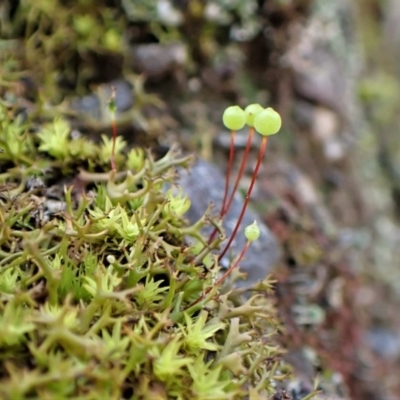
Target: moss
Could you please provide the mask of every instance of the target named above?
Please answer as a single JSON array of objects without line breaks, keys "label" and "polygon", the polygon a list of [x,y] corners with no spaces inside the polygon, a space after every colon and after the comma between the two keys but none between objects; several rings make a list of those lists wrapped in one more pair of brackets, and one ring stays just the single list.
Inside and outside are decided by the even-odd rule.
[{"label": "moss", "polygon": [[[122,55],[126,18],[119,8],[109,8],[108,2],[74,1],[41,1],[33,3],[21,1],[18,7],[8,10],[11,23],[3,26],[3,53],[0,112],[0,397],[6,399],[51,399],[55,398],[104,399],[265,399],[274,393],[279,382],[287,377],[287,368],[281,360],[283,350],[276,346],[274,335],[281,328],[271,298],[273,281],[269,278],[248,290],[246,303],[241,300],[244,291],[232,288],[241,275],[234,270],[241,259],[235,260],[224,275],[220,270],[220,246],[224,238],[221,222],[205,215],[191,226],[184,220],[190,201],[176,185],[176,169],[189,166],[193,156],[181,156],[174,146],[161,158],[141,149],[131,149],[121,137],[102,136],[100,143],[92,141],[72,128],[62,101],[69,91],[80,95],[97,77],[96,57]],[[24,64],[39,86],[36,93],[18,93],[19,84],[29,90]],[[154,101],[145,91],[138,76],[135,91],[138,103]],[[200,229],[211,222],[219,235],[213,240],[202,237]],[[15,44],[23,38],[26,54],[20,55]],[[229,276],[231,283],[221,290],[221,284]]]},{"label": "moss", "polygon": [[[206,216],[192,226],[187,226],[183,218],[189,202],[181,191],[165,191],[165,182],[174,183],[176,165],[187,167],[192,157],[180,157],[175,148],[158,161],[149,153],[118,150],[117,164],[119,172],[108,172],[103,161],[110,156],[107,141],[97,144],[72,137],[68,122],[59,118],[36,130],[31,120],[23,121],[9,104],[1,103],[1,188],[0,297],[1,397],[11,399],[77,397],[84,399],[99,398],[127,398],[226,399],[247,398],[249,386],[258,393],[272,394],[274,378],[278,377],[280,351],[269,338],[275,331],[278,323],[265,296],[254,295],[244,305],[237,305],[229,299],[237,297],[235,293],[220,296],[214,281],[219,269],[218,262],[211,263],[206,271],[198,259],[198,250],[186,245],[185,238],[191,236],[206,246],[206,240],[197,233],[206,222]],[[60,194],[56,209],[49,196],[49,186],[59,178],[61,172],[67,182]],[[91,156],[87,170],[77,170],[81,158]],[[201,256],[209,258],[210,250],[220,246],[218,237]],[[120,170],[127,160],[137,170]],[[40,178],[40,186],[27,183]],[[260,287],[269,288],[270,281]]]}]

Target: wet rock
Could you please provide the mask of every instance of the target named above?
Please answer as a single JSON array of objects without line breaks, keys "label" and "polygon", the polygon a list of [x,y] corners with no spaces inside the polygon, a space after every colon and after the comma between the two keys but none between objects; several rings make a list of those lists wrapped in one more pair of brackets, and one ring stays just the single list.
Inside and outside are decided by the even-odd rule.
[{"label": "wet rock", "polygon": [[[246,226],[252,224],[256,219],[261,231],[261,235],[259,239],[251,244],[251,246],[244,259],[240,264],[241,271],[247,273],[246,281],[238,282],[238,286],[246,287],[263,279],[270,273],[274,265],[278,260],[280,256],[280,250],[276,239],[267,226],[262,223],[258,215],[249,209],[247,209],[241,225],[237,235],[231,246],[231,250],[222,260],[221,265],[226,268],[230,265],[230,257],[234,257],[242,250],[246,243],[246,239],[243,233]],[[200,219],[206,210],[211,201],[215,206],[214,215],[218,214],[220,205],[222,204],[224,192],[225,178],[218,168],[207,162],[199,159],[196,163],[189,171],[180,171],[179,183],[187,194],[191,200],[191,207],[186,216],[192,223]],[[227,237],[229,237],[232,233],[243,205],[243,200],[239,194],[236,194],[230,210],[227,215],[223,224]],[[203,234],[207,236],[212,231],[212,227],[209,227],[204,230]]]}]

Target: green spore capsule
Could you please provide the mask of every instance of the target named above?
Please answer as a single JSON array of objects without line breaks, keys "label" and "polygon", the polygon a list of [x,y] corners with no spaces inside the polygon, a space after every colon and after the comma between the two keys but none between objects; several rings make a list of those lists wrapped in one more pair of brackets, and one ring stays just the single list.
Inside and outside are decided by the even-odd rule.
[{"label": "green spore capsule", "polygon": [[250,225],[249,225],[245,228],[244,232],[246,239],[250,242],[254,241],[258,239],[260,235],[260,230],[255,220],[254,223]]},{"label": "green spore capsule", "polygon": [[244,111],[246,115],[246,124],[251,127],[254,127],[254,119],[256,115],[262,111],[263,111],[263,107],[259,104],[258,103],[254,103],[247,106]]},{"label": "green spore capsule", "polygon": [[227,108],[224,112],[222,117],[224,125],[229,129],[233,131],[239,130],[243,128],[246,122],[246,115],[244,111],[238,106],[237,105],[235,106],[231,106]]},{"label": "green spore capsule", "polygon": [[263,136],[267,136],[275,134],[280,130],[282,123],[281,117],[276,111],[269,107],[260,112],[255,116],[254,121],[254,126],[257,131]]}]

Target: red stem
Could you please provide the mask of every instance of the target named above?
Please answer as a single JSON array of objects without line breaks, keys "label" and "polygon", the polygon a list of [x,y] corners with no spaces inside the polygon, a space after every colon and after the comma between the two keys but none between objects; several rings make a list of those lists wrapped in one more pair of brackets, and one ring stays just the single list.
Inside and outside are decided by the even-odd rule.
[{"label": "red stem", "polygon": [[218,279],[213,287],[209,287],[201,296],[189,305],[186,309],[187,309],[195,305],[205,298],[206,295],[216,286],[217,286],[221,285],[224,281],[232,272],[238,265],[243,258],[249,247],[251,242],[247,240],[247,242],[239,255],[226,272]]},{"label": "red stem", "polygon": [[112,138],[112,146],[110,158],[111,169],[115,171],[116,170],[115,157],[115,151],[117,136],[117,129],[115,117],[116,108],[115,99],[116,92],[114,87],[112,86],[110,87],[111,91],[111,96],[109,104],[109,109],[111,116]]},{"label": "red stem", "polygon": [[220,217],[223,217],[225,209],[225,207],[228,195],[230,176],[231,171],[233,162],[234,150],[235,135],[235,131],[232,130],[231,133],[230,142],[230,146],[229,159],[227,169],[225,184],[225,187],[223,200],[220,213]]},{"label": "red stem", "polygon": [[266,148],[267,142],[267,136],[263,136],[263,137],[260,149],[256,166],[252,176],[251,182],[247,192],[243,206],[240,215],[233,232],[232,233],[229,240],[226,245],[224,249],[220,254],[218,258],[218,262],[222,259],[230,247],[237,233],[245,213],[247,206],[249,202],[251,193],[253,189],[260,165]]},{"label": "red stem", "polygon": [[115,118],[113,115],[111,122],[112,128],[112,147],[110,159],[110,162],[112,170],[116,170],[115,157],[115,151],[117,135],[117,128]]},{"label": "red stem", "polygon": [[232,272],[238,265],[239,263],[242,259],[247,251],[249,247],[251,242],[247,240],[246,244],[237,258],[237,259],[221,277],[217,280],[216,284],[217,286],[222,284],[224,281]]},{"label": "red stem", "polygon": [[[228,195],[230,176],[233,162],[234,150],[235,135],[235,131],[233,129],[231,132],[230,143],[230,147],[229,158],[227,168],[225,183],[224,195],[221,207],[220,214],[220,218],[221,218],[225,215],[225,211],[226,207],[225,206],[227,201]],[[216,235],[218,231],[218,228],[214,228],[208,240],[208,245],[212,242]]]},{"label": "red stem", "polygon": [[234,196],[244,172],[244,169],[246,164],[250,149],[252,140],[254,133],[255,132],[254,127],[250,127],[247,141],[245,150],[240,167],[240,169],[232,192],[228,202],[223,212],[223,213],[222,217],[226,215],[233,201]]},{"label": "red stem", "polygon": [[[223,218],[228,212],[233,201],[235,193],[237,190],[240,181],[243,175],[248,156],[250,149],[253,136],[255,131],[253,127],[250,127],[247,141],[244,154],[242,160],[237,178],[232,192],[227,203],[226,201],[229,185],[229,179],[231,168],[233,161],[233,155],[231,160],[231,154],[233,153],[232,140],[232,134],[231,137],[231,151],[228,164],[228,169],[224,197],[220,214],[220,217]],[[209,238],[208,243],[210,244],[215,237],[218,231],[215,227]]]}]

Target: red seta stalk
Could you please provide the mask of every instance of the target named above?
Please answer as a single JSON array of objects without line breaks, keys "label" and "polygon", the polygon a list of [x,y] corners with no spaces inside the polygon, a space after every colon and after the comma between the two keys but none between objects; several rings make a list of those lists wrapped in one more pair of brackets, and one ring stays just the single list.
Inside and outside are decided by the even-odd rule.
[{"label": "red seta stalk", "polygon": [[232,243],[237,233],[243,218],[250,199],[251,193],[253,189],[255,182],[263,157],[267,145],[268,137],[263,135],[261,146],[259,152],[257,163],[254,171],[253,172],[251,181],[246,195],[242,209],[235,227],[223,251],[218,255],[218,262],[222,259],[228,250]]},{"label": "red seta stalk", "polygon": [[116,111],[115,94],[115,88],[111,86],[111,97],[109,103],[109,109],[111,116],[112,138],[112,148],[110,158],[111,169],[114,171],[116,170],[115,155],[115,151],[117,136],[117,128],[115,116]]},{"label": "red seta stalk", "polygon": [[213,287],[210,287],[188,306],[187,305],[187,309],[197,304],[206,297],[206,296],[214,287],[222,285],[222,284],[225,280],[239,264],[240,262],[243,258],[247,251],[250,246],[251,241],[249,239],[246,243],[246,244],[236,259],[225,273],[218,279]]},{"label": "red seta stalk", "polygon": [[[233,130],[231,136],[230,152],[227,170],[225,185],[225,191],[220,214],[220,218],[223,218],[228,212],[233,201],[235,193],[238,189],[239,183],[243,175],[245,167],[248,157],[251,145],[255,130],[254,127],[249,127],[249,133],[248,138],[246,144],[245,151],[241,163],[238,175],[235,182],[234,187],[228,200],[227,199],[231,169],[232,169],[234,149],[234,141],[235,133]],[[209,238],[208,243],[210,244],[215,237],[218,231],[215,227]]]},{"label": "red seta stalk", "polygon": [[249,241],[247,241],[244,247],[237,258],[236,261],[232,263],[232,264],[222,276],[217,280],[216,285],[218,286],[222,284],[225,280],[232,272],[238,265],[239,263],[243,258],[247,251],[249,247],[251,242]]},{"label": "red seta stalk", "polygon": [[113,118],[111,122],[112,128],[112,135],[113,139],[112,146],[112,150],[110,158],[111,169],[115,171],[116,170],[115,155],[115,149],[117,134],[117,129],[115,119]]},{"label": "red seta stalk", "polygon": [[241,163],[238,175],[233,189],[230,197],[227,204],[225,206],[222,217],[225,216],[229,209],[233,201],[234,196],[236,191],[237,191],[239,184],[240,181],[243,175],[245,167],[248,157],[250,150],[251,144],[254,134],[255,130],[253,126],[249,128],[249,133],[246,145],[245,150]]},{"label": "red seta stalk", "polygon": [[[221,207],[220,215],[221,219],[224,215],[228,196],[229,187],[230,175],[233,163],[234,149],[234,145],[236,133],[237,132],[233,130],[231,131],[230,144],[230,148],[229,157],[226,175],[224,195]],[[211,240],[212,242],[213,237],[210,237],[209,243]]]}]

